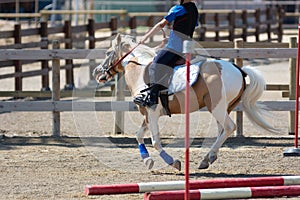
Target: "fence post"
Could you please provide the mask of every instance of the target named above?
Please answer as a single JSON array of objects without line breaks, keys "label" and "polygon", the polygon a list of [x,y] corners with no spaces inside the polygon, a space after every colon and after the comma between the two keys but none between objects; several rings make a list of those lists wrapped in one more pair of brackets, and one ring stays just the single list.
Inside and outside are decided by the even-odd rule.
[{"label": "fence post", "polygon": [[[36,0],[34,6],[34,12],[37,13],[39,12],[39,1]],[[36,27],[38,26],[38,17],[35,17],[35,21],[34,19]]]},{"label": "fence post", "polygon": [[205,41],[206,27],[206,15],[205,13],[201,13],[199,17],[200,26],[199,35],[199,41]]},{"label": "fence post", "polygon": [[137,21],[135,16],[131,17],[130,16],[129,25],[131,33],[131,35],[135,37],[136,39],[137,33],[137,29],[136,31],[137,25]]},{"label": "fence post", "polygon": [[[95,41],[95,23],[94,19],[89,19],[88,22],[88,27],[89,43],[89,49],[95,49],[96,44]],[[92,76],[93,71],[96,66],[96,64],[95,59],[90,59],[89,62],[89,79],[90,79],[89,83],[93,85],[94,81],[93,74]]]},{"label": "fence post", "polygon": [[[295,75],[296,67],[296,58],[290,58],[289,61],[290,70],[290,74],[289,93],[289,100],[295,100],[296,98],[296,73]],[[290,111],[289,114],[289,125],[288,129],[289,135],[294,135],[295,133],[295,111]],[[291,37],[289,43],[289,48],[297,48],[297,38],[295,37]]]},{"label": "fence post", "polygon": [[[123,76],[124,77],[122,73],[118,73],[116,78],[115,85],[115,89],[116,101],[124,101],[124,89],[125,87],[124,80]],[[116,111],[115,114],[115,120],[114,133],[116,134],[120,134],[124,133],[124,112],[122,111]]]},{"label": "fence post", "polygon": [[243,10],[242,13],[242,21],[243,25],[242,30],[242,35],[243,41],[245,41],[246,43],[248,34],[247,32],[248,26],[247,14],[247,10]]},{"label": "fence post", "polygon": [[[14,61],[16,77],[15,78],[15,91],[22,91],[22,62],[21,60],[18,60]],[[21,46],[21,39],[22,41],[21,34],[21,25],[19,24],[15,24],[14,29],[14,43],[16,44],[20,44]],[[19,48],[21,48],[20,46]]]},{"label": "fence post", "polygon": [[116,35],[118,30],[118,22],[116,17],[111,17],[110,26],[111,31],[112,35]]},{"label": "fence post", "polygon": [[230,41],[234,41],[235,35],[235,13],[233,10],[232,12],[228,14],[229,28],[229,33],[228,40]]},{"label": "fence post", "polygon": [[258,42],[261,40],[259,39],[260,33],[260,18],[261,14],[260,9],[256,9],[255,14],[255,34],[256,42]]},{"label": "fence post", "polygon": [[[55,103],[55,102],[60,100],[60,60],[56,58],[55,57],[52,61],[52,101],[54,105]],[[55,137],[60,137],[60,112],[56,111],[53,111],[52,114],[53,118],[52,131],[52,136]],[[53,40],[53,49],[59,49],[60,44],[59,43],[56,39],[54,42]]]},{"label": "fence post", "polygon": [[[73,66],[73,62],[71,59],[67,59],[65,60],[66,64],[66,83],[64,89],[67,90],[73,90],[75,86],[74,85],[74,77]],[[65,43],[65,49],[72,49],[72,32],[71,21],[65,21],[64,29],[66,42]]]},{"label": "fence post", "polygon": [[[150,30],[154,25],[154,16],[149,16],[147,21],[147,25],[149,28]],[[153,36],[152,36],[149,38],[150,42],[149,40],[150,43],[154,41]]]},{"label": "fence post", "polygon": [[[243,136],[243,112],[241,111],[237,111],[236,114],[236,120],[237,128],[235,134],[236,138],[238,136]],[[234,42],[234,48],[243,48],[244,44],[244,41],[240,39],[239,39]],[[235,58],[235,63],[238,67],[242,67],[243,65],[243,59],[241,58]]]},{"label": "fence post", "polygon": [[[124,96],[123,92],[124,88],[123,79],[121,79],[122,75],[121,73],[118,73],[116,77],[115,86],[115,91],[116,99],[117,101],[121,101],[124,100]],[[115,121],[114,132],[115,134],[119,134],[123,133],[124,127],[124,112],[118,111],[116,111],[115,114]],[[112,34],[112,35],[116,35],[118,30],[118,22],[116,17],[112,17],[110,22],[110,26]]]},{"label": "fence post", "polygon": [[[20,13],[20,0],[16,0],[15,3],[15,11],[16,13]],[[20,23],[18,22],[20,22],[20,18],[18,17],[15,18],[16,22]]]},{"label": "fence post", "polygon": [[283,25],[282,27],[283,23],[284,13],[282,6],[279,6],[277,11],[278,15],[277,17],[278,25],[278,42],[282,42],[283,32]]},{"label": "fence post", "polygon": [[217,30],[215,32],[215,41],[219,41],[220,40],[219,35],[220,30],[219,27],[220,23],[219,25],[219,14],[217,13],[215,13],[214,18],[215,23],[215,27]]},{"label": "fence post", "polygon": [[270,42],[272,41],[271,34],[271,29],[272,19],[271,12],[271,8],[267,8],[266,11],[266,16],[267,32],[268,40],[266,41]]},{"label": "fence post", "polygon": [[[41,64],[42,71],[47,70],[47,74],[43,74],[42,77],[42,91],[50,91],[49,82],[49,61],[47,60],[43,60],[42,59]],[[41,42],[45,42],[46,44],[41,47],[41,49],[48,49],[48,25],[47,21],[42,21],[40,25],[40,30]]]}]

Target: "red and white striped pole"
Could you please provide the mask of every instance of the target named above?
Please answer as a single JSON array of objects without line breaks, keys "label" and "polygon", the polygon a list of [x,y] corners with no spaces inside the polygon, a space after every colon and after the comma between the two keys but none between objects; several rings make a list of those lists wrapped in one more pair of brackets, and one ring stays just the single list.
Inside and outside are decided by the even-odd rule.
[{"label": "red and white striped pole", "polygon": [[186,85],[185,104],[185,191],[184,198],[185,200],[189,200],[190,199],[189,194],[189,144],[190,137],[189,139],[189,128],[190,122],[189,117],[190,103],[190,94],[189,96],[190,90],[190,65],[191,55],[193,48],[193,42],[191,41],[185,40],[183,46],[183,53],[187,54],[186,55]]},{"label": "red and white striped pole", "polygon": [[[270,177],[262,177],[240,178],[223,178],[219,179],[199,180],[189,180],[189,186],[190,190],[200,189],[217,188],[243,187],[275,186],[300,185],[300,176],[272,176]],[[155,191],[184,190],[185,186],[185,181],[184,180],[180,181],[176,181],[154,182],[146,182],[123,184],[101,185],[91,185],[85,187],[85,195],[109,195],[120,194],[143,193],[147,193]]]},{"label": "red and white striped pole", "polygon": [[[293,185],[291,186],[276,186],[254,187],[248,187],[226,188],[208,189],[190,190],[190,194],[191,200],[204,200],[213,199],[217,200],[224,199],[238,199],[261,198],[270,198],[287,196],[288,197],[295,197],[300,196],[300,185]],[[182,200],[184,191],[180,190],[176,191],[170,191],[152,192],[144,195],[144,200],[163,200],[167,199],[178,200]]]},{"label": "red and white striped pole", "polygon": [[299,21],[298,28],[298,47],[297,56],[296,75],[296,89],[295,114],[295,129],[294,148],[291,148],[287,150],[284,152],[284,156],[300,156],[300,150],[298,147],[298,136],[299,136],[298,132],[299,114],[299,77],[300,59],[300,23]]}]

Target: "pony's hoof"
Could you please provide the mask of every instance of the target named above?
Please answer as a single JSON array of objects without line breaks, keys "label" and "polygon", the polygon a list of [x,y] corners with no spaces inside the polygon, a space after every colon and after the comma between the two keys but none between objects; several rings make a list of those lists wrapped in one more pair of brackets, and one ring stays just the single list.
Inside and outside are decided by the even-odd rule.
[{"label": "pony's hoof", "polygon": [[209,167],[209,163],[205,161],[202,161],[199,166],[198,169],[207,169]]},{"label": "pony's hoof", "polygon": [[171,166],[175,168],[180,171],[181,171],[181,162],[179,160],[175,160],[173,164]]},{"label": "pony's hoof", "polygon": [[154,162],[152,158],[150,157],[148,157],[143,160],[145,165],[146,165],[147,169],[150,170],[153,168]]},{"label": "pony's hoof", "polygon": [[209,160],[210,164],[214,163],[217,159],[217,155],[215,154],[210,156],[209,155]]}]

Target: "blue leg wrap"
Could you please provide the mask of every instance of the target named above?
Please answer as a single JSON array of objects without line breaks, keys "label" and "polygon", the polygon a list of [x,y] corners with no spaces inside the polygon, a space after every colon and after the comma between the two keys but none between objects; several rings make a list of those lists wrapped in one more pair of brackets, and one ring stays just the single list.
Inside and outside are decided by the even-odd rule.
[{"label": "blue leg wrap", "polygon": [[165,162],[170,165],[172,165],[174,163],[174,159],[168,154],[163,150],[164,151],[161,151],[160,155]]},{"label": "blue leg wrap", "polygon": [[150,156],[149,155],[149,154],[145,146],[145,144],[139,144],[139,147],[138,145],[140,152],[140,156],[141,154],[142,159],[144,159]]}]

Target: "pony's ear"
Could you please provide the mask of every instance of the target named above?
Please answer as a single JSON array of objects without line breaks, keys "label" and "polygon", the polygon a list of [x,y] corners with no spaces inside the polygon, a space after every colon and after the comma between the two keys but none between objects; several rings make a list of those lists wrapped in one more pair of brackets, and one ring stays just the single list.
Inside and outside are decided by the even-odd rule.
[{"label": "pony's ear", "polygon": [[119,32],[116,37],[116,40],[118,44],[121,42],[121,34]]},{"label": "pony's ear", "polygon": [[121,34],[119,33],[118,32],[112,41],[112,47],[114,47],[118,45],[121,41]]}]

